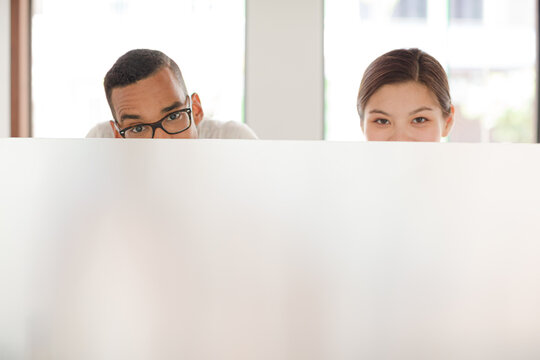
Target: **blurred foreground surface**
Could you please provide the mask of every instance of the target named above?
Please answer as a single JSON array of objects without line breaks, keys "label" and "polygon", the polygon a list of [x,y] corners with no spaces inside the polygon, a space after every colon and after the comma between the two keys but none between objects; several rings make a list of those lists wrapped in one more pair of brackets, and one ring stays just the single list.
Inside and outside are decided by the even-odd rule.
[{"label": "blurred foreground surface", "polygon": [[500,145],[235,141],[153,141],[0,139],[0,359],[72,360],[127,359],[540,359],[540,147],[535,145]]}]

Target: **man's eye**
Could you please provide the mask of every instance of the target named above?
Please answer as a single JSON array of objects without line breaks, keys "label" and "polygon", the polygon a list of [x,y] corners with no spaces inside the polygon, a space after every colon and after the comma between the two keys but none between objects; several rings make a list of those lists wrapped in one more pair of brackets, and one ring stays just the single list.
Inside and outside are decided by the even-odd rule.
[{"label": "man's eye", "polygon": [[381,125],[388,125],[390,123],[389,120],[385,119],[376,119],[374,122]]},{"label": "man's eye", "polygon": [[180,116],[180,112],[176,112],[171,114],[167,117],[167,120],[173,121],[178,119]]},{"label": "man's eye", "polygon": [[128,131],[135,133],[140,133],[144,131],[146,127],[147,126],[141,125],[137,125],[133,127]]},{"label": "man's eye", "polygon": [[413,123],[420,124],[424,123],[428,121],[429,120],[423,117],[418,117],[414,119],[413,118]]}]

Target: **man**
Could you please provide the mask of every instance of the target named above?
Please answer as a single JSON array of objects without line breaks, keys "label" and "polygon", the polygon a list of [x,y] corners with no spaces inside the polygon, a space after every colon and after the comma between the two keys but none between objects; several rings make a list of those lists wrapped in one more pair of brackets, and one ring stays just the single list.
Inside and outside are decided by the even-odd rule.
[{"label": "man", "polygon": [[232,121],[222,122],[211,120],[203,120],[204,115],[199,96],[195,93],[189,96],[182,74],[177,64],[165,54],[159,51],[144,49],[137,49],[128,52],[119,58],[105,76],[104,84],[106,96],[113,116],[113,121],[98,124],[88,133],[87,137],[146,138],[181,138],[185,139],[212,138],[256,139],[254,132],[246,125]]}]

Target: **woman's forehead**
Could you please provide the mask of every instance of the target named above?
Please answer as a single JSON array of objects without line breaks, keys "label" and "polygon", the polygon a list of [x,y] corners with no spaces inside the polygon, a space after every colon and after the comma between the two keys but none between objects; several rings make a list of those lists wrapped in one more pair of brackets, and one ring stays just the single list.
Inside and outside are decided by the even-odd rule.
[{"label": "woman's forehead", "polygon": [[410,82],[387,84],[380,87],[368,100],[366,106],[366,113],[373,109],[382,110],[380,107],[388,109],[392,109],[405,111],[415,109],[421,106],[441,108],[434,93],[427,87],[423,84],[410,81]]}]

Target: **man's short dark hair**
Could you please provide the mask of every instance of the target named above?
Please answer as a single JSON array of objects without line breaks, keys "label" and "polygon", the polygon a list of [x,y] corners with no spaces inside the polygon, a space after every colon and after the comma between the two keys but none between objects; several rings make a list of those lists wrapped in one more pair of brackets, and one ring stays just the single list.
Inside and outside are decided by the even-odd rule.
[{"label": "man's short dark hair", "polygon": [[128,52],[120,57],[106,74],[104,81],[104,87],[108,102],[114,117],[114,110],[111,101],[111,95],[114,88],[127,86],[149,77],[164,67],[168,67],[176,76],[183,91],[188,95],[184,80],[181,72],[177,64],[170,58],[161,51],[145,49],[135,49]]}]

